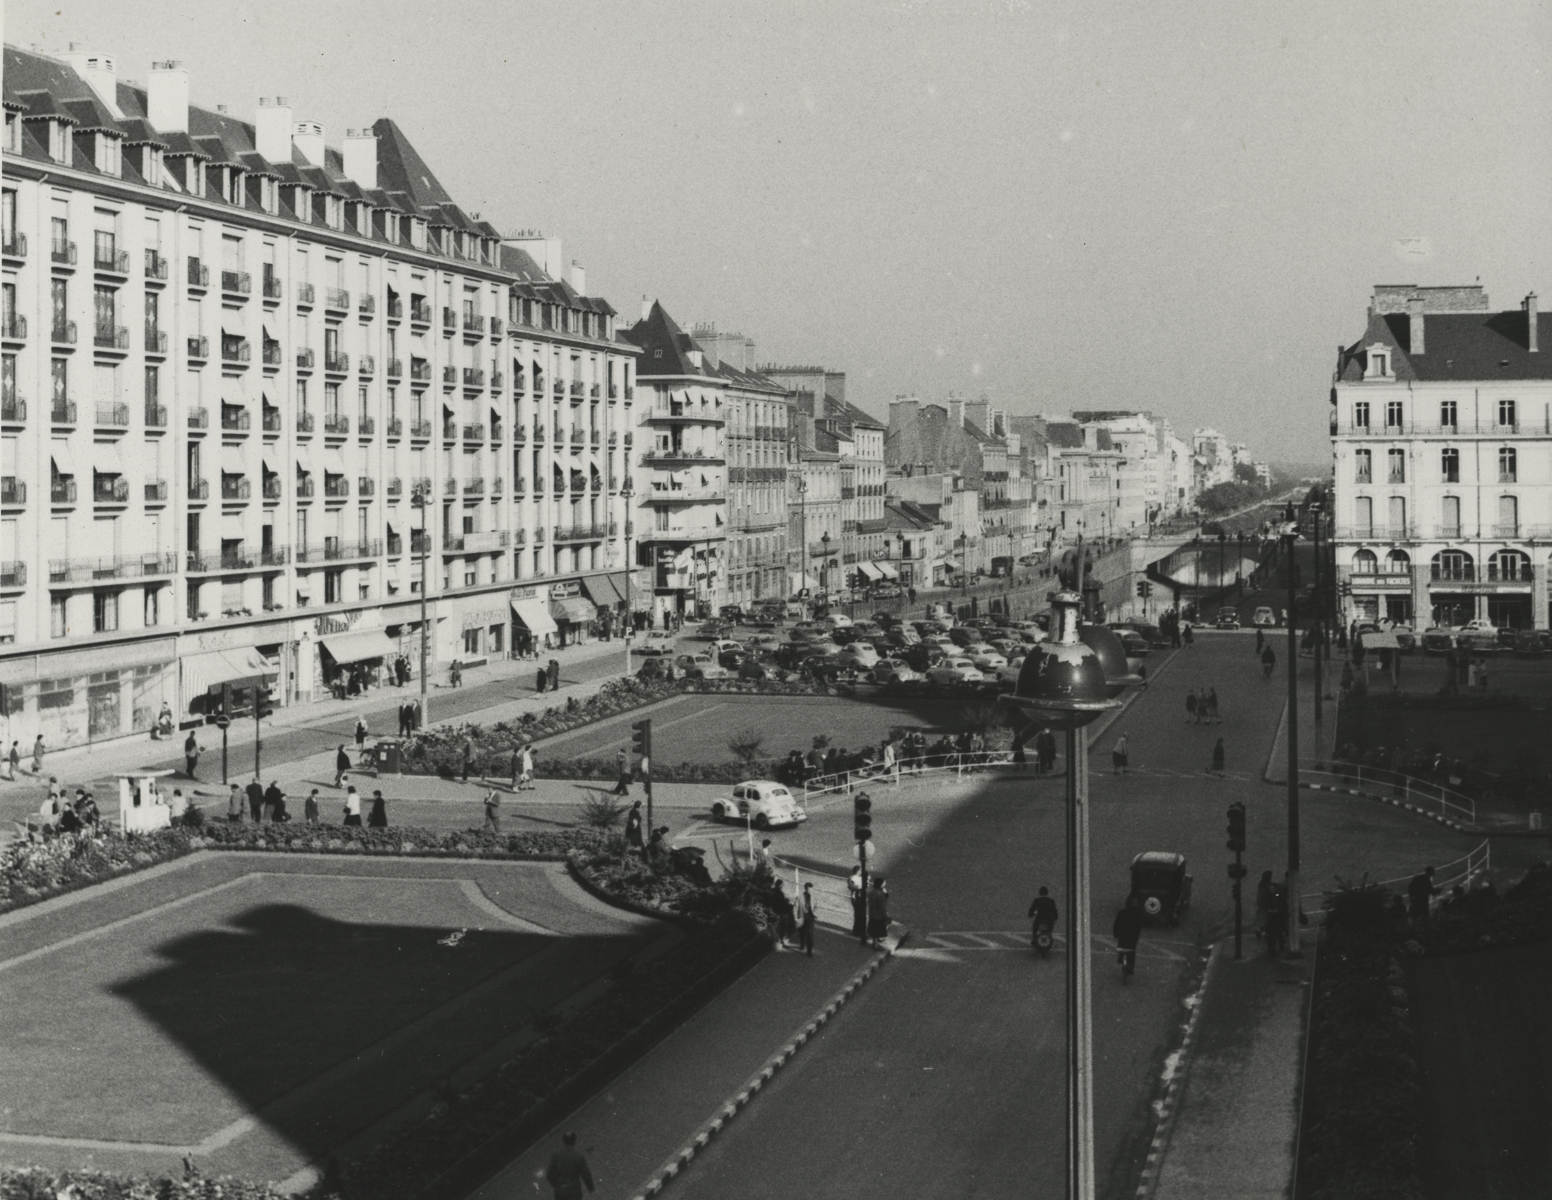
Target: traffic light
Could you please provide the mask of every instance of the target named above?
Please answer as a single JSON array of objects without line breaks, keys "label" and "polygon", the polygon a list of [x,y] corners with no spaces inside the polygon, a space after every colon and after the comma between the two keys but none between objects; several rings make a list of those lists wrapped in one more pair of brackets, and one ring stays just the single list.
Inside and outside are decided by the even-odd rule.
[{"label": "traffic light", "polygon": [[872,822],[871,812],[872,804],[871,797],[865,791],[856,793],[854,799],[854,836],[857,843],[864,843],[870,841]]},{"label": "traffic light", "polygon": [[649,770],[650,765],[652,730],[652,722],[649,717],[632,724],[632,752],[647,764]]},{"label": "traffic light", "polygon": [[1139,580],[1136,585],[1136,593],[1139,598],[1148,598],[1151,594],[1152,586],[1150,581],[1146,580]]},{"label": "traffic light", "polygon": [[255,687],[255,711],[256,719],[263,719],[271,716],[273,712],[273,697],[269,687]]},{"label": "traffic light", "polygon": [[1227,849],[1240,853],[1246,849],[1246,810],[1243,802],[1235,802],[1227,809],[1228,827],[1228,836]]}]

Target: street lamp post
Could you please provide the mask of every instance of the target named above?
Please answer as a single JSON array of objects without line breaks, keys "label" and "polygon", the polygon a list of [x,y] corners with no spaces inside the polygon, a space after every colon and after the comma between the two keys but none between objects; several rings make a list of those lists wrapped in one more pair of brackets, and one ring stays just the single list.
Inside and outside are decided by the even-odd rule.
[{"label": "street lamp post", "polygon": [[799,591],[808,591],[808,567],[809,555],[808,548],[806,514],[807,481],[800,473],[795,481],[800,500],[800,551],[798,563],[799,571]]},{"label": "street lamp post", "polygon": [[426,512],[428,501],[425,486],[416,486],[412,494],[412,505],[420,512],[420,636],[419,679],[421,702],[421,727],[430,725],[429,702],[428,656],[427,565],[429,554],[429,543]]},{"label": "street lamp post", "polygon": [[1322,644],[1324,640],[1324,615],[1321,610],[1322,586],[1320,548],[1320,526],[1321,506],[1319,501],[1311,501],[1309,505],[1311,516],[1314,557],[1311,632],[1314,666],[1314,718],[1317,725],[1323,722],[1322,701]]},{"label": "street lamp post", "polygon": [[821,587],[825,607],[828,612],[829,606],[829,591],[828,587],[829,565],[828,550],[831,538],[827,530],[821,537],[822,550],[821,569]]},{"label": "street lamp post", "polygon": [[626,607],[625,616],[625,676],[631,675],[631,647],[634,630],[634,621],[631,590],[634,565],[631,550],[631,534],[632,528],[630,502],[633,496],[632,490],[627,484],[620,493],[624,508],[624,558],[626,587],[625,594]]},{"label": "street lamp post", "polygon": [[1284,537],[1287,553],[1288,589],[1287,735],[1288,775],[1287,824],[1288,861],[1286,881],[1289,928],[1287,938],[1289,957],[1303,957],[1299,942],[1300,850],[1297,671],[1297,613],[1295,605],[1297,578],[1294,551],[1295,535],[1290,533]]},{"label": "street lamp post", "polygon": [[962,532],[958,538],[960,551],[960,567],[962,598],[967,597],[968,593],[968,532]]}]

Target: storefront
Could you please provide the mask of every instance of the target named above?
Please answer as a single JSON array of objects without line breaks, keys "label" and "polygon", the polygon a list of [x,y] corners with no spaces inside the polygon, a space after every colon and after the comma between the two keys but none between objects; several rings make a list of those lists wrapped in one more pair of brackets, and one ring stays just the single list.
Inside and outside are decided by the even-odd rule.
[{"label": "storefront", "polygon": [[272,687],[280,675],[278,664],[256,647],[239,647],[231,649],[208,651],[186,657],[181,661],[182,691],[186,715],[210,718],[224,709],[228,714],[252,712],[256,689]]},{"label": "storefront", "polygon": [[516,657],[530,657],[555,646],[559,628],[551,616],[547,597],[539,587],[520,587],[512,589],[509,600],[512,617],[512,647]]},{"label": "storefront", "polygon": [[586,643],[589,639],[590,628],[597,615],[597,609],[593,602],[581,595],[581,581],[567,581],[552,585],[550,592],[550,614],[558,629],[557,639],[560,647]]},{"label": "storefront", "polygon": [[49,749],[87,744],[151,730],[164,703],[178,712],[178,668],[174,638],[163,637],[135,642],[111,643],[87,649],[40,655],[30,654],[0,660],[0,684],[4,684],[5,737],[21,743],[24,752],[40,733]]},{"label": "storefront", "polygon": [[370,687],[383,685],[390,681],[385,670],[399,651],[381,627],[340,633],[320,634],[317,641],[324,685],[336,698],[361,694]]},{"label": "storefront", "polygon": [[623,635],[627,614],[626,590],[634,590],[628,582],[628,574],[624,572],[615,572],[607,574],[586,577],[581,582],[583,591],[597,609],[595,633],[606,640]]}]

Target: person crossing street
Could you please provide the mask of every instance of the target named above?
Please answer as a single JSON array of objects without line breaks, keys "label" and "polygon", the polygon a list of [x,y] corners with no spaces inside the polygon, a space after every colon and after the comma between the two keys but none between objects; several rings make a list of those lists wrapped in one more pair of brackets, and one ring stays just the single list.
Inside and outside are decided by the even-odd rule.
[{"label": "person crossing street", "polygon": [[1138,897],[1132,894],[1115,917],[1112,932],[1118,951],[1118,960],[1122,970],[1123,983],[1128,981],[1135,970],[1136,951],[1142,929],[1142,912]]}]

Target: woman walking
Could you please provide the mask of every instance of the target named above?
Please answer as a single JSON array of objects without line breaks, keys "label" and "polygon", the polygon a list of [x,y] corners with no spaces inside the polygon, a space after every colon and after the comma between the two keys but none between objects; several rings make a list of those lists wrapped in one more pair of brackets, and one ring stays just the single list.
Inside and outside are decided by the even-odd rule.
[{"label": "woman walking", "polygon": [[1211,773],[1222,775],[1224,771],[1225,754],[1223,737],[1219,737],[1216,742],[1212,754]]},{"label": "woman walking", "polygon": [[1186,714],[1186,723],[1196,723],[1197,717],[1197,707],[1198,703],[1196,691],[1192,689],[1187,692],[1185,700]]},{"label": "woman walking", "polygon": [[1215,687],[1210,687],[1206,698],[1208,719],[1213,723],[1221,723],[1221,718],[1219,714],[1219,704]]},{"label": "woman walking", "polygon": [[1128,750],[1128,735],[1123,733],[1116,742],[1112,752],[1113,773],[1117,775],[1124,773],[1129,773]]},{"label": "woman walking", "polygon": [[368,728],[363,718],[359,716],[355,726],[354,737],[358,753],[364,752],[364,745],[368,732]]},{"label": "woman walking", "polygon": [[388,824],[385,805],[385,800],[380,790],[374,790],[373,799],[367,821],[368,827],[379,828],[386,828]]},{"label": "woman walking", "polygon": [[520,752],[517,790],[534,790],[533,776],[534,764],[531,743],[524,743]]},{"label": "woman walking", "polygon": [[890,921],[887,909],[888,893],[886,883],[882,876],[874,876],[867,898],[868,938],[876,948],[880,948],[888,932]]}]

